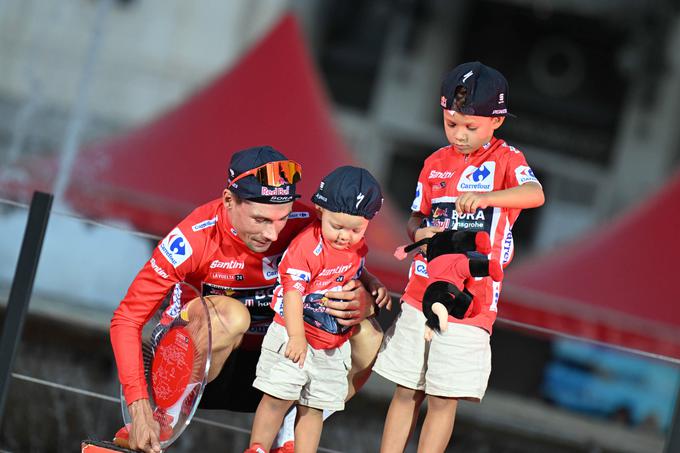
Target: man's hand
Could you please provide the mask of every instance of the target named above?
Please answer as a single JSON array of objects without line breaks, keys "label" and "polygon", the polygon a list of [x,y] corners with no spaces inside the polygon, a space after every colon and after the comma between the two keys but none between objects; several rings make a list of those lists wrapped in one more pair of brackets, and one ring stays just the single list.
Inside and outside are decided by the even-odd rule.
[{"label": "man's hand", "polygon": [[359,280],[351,280],[343,286],[342,291],[329,291],[325,296],[330,299],[340,299],[341,301],[328,300],[326,303],[326,313],[336,317],[339,324],[346,326],[352,326],[358,324],[364,319],[374,313],[374,302],[373,298]]},{"label": "man's hand", "polygon": [[148,399],[142,399],[134,401],[127,407],[132,418],[132,423],[130,427],[129,438],[130,449],[134,450],[143,451],[147,453],[161,453],[161,448],[159,438],[160,428],[159,424],[153,417],[153,413]]},{"label": "man's hand", "polygon": [[303,335],[294,335],[290,337],[287,345],[285,353],[285,357],[291,359],[294,363],[298,363],[299,367],[303,368],[306,356],[307,350],[307,342],[305,337],[303,333]]}]

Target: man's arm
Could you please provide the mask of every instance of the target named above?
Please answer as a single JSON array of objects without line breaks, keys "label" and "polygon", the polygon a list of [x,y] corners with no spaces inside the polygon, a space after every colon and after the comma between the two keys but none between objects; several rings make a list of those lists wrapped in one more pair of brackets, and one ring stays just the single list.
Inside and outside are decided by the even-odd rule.
[{"label": "man's arm", "polygon": [[110,335],[119,377],[132,421],[129,430],[129,448],[150,453],[160,453],[160,426],[153,418],[152,409],[148,398],[147,385],[145,378],[141,343],[142,328],[158,309],[164,298],[175,283],[183,279],[184,274],[170,264],[159,252],[157,247],[151,258],[134,279],[125,297],[115,311],[111,322]]}]

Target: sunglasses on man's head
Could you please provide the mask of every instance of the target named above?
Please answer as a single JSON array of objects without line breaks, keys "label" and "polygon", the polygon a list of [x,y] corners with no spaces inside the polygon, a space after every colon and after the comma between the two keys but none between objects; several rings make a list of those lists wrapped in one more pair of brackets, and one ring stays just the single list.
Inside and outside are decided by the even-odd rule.
[{"label": "sunglasses on man's head", "polygon": [[294,184],[300,181],[301,177],[301,166],[297,162],[290,160],[285,161],[278,161],[270,162],[242,173],[229,181],[228,188],[232,186],[235,182],[248,176],[254,176],[261,185],[274,187],[278,187],[289,184]]}]

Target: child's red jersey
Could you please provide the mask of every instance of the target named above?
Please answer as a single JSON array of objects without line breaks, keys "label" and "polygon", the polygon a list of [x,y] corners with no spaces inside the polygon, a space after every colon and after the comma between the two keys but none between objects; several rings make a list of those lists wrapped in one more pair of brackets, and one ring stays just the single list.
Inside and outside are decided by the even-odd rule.
[{"label": "child's red jersey", "polygon": [[[492,246],[490,258],[497,258],[504,267],[513,258],[514,246],[511,228],[522,209],[517,209],[490,207],[471,213],[458,216],[455,209],[456,198],[463,192],[488,192],[512,188],[528,182],[538,182],[521,151],[496,138],[492,138],[488,144],[471,154],[466,155],[456,152],[453,146],[442,147],[426,159],[418,180],[415,197],[411,209],[424,215],[427,226],[441,226],[447,229],[485,231],[489,233]],[[472,312],[470,317],[460,320],[450,316],[449,321],[479,326],[490,332],[497,313],[497,305],[501,285],[486,277],[469,282],[466,286],[474,296]],[[427,285],[427,259],[419,252],[414,258],[409,271],[409,281],[402,299],[418,309],[422,309],[422,298]]]},{"label": "child's red jersey", "polygon": [[364,258],[368,250],[364,240],[345,250],[339,250],[331,246],[321,235],[321,223],[317,220],[294,238],[284,255],[279,266],[281,284],[275,291],[272,306],[276,314],[274,320],[285,326],[283,311],[283,292],[296,291],[300,293],[303,299],[303,313],[306,337],[310,345],[316,349],[327,349],[339,347],[350,337],[353,329],[338,324],[336,318],[326,313],[322,303],[325,293],[329,291],[339,291],[346,282],[360,277],[364,264]]}]

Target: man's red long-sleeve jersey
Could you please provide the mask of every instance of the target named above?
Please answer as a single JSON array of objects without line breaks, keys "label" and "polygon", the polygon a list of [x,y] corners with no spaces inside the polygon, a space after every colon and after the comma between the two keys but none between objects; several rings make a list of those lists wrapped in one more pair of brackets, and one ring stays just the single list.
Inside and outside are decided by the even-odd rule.
[{"label": "man's red long-sleeve jersey", "polygon": [[[278,266],[281,256],[293,237],[307,226],[315,215],[311,209],[296,202],[285,226],[278,238],[265,253],[256,253],[248,248],[229,221],[222,199],[217,199],[199,207],[177,225],[156,247],[150,259],[139,272],[121,303],[114,313],[111,323],[111,340],[118,368],[119,377],[127,404],[148,396],[144,375],[141,342],[141,332],[144,325],[155,313],[174,284],[178,282],[187,282],[201,291],[202,295],[226,295],[238,299],[249,309],[252,323],[242,343],[243,348],[259,348],[263,336],[272,320],[274,314],[269,306],[278,275]],[[171,305],[165,313],[175,317],[181,307]]]}]

